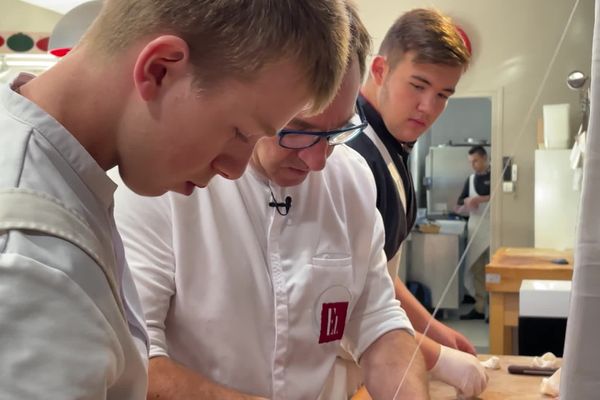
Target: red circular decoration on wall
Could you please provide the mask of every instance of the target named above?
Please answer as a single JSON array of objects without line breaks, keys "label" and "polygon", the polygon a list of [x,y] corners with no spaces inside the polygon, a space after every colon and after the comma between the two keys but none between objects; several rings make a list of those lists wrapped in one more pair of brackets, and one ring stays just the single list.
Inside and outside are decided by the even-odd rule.
[{"label": "red circular decoration on wall", "polygon": [[40,50],[44,51],[45,53],[48,49],[49,37],[45,37],[41,39],[39,39],[36,43],[36,47]]},{"label": "red circular decoration on wall", "polygon": [[62,57],[66,55],[71,49],[72,48],[57,48],[49,51],[49,53],[57,57]]},{"label": "red circular decoration on wall", "polygon": [[472,55],[472,47],[471,42],[468,36],[464,30],[461,27],[457,26],[456,27],[456,28],[462,39],[470,55]]},{"label": "red circular decoration on wall", "polygon": [[0,37],[0,47],[3,46],[5,40],[4,39],[1,35]]}]

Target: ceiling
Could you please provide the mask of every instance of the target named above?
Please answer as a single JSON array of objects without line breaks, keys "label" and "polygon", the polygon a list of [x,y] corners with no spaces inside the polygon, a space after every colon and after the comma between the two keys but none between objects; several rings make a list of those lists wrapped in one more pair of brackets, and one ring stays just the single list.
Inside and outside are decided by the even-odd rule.
[{"label": "ceiling", "polygon": [[57,12],[57,13],[64,14],[73,8],[78,5],[86,2],[86,0],[20,0],[27,3]]}]

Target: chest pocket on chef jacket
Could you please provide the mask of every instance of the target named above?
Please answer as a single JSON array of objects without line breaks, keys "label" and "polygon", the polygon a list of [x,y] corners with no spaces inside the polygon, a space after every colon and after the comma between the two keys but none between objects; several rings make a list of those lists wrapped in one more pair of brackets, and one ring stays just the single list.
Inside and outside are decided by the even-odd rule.
[{"label": "chest pocket on chef jacket", "polygon": [[322,345],[331,344],[332,350],[336,350],[343,335],[346,323],[350,314],[353,298],[352,291],[353,273],[351,256],[340,255],[325,257],[318,256],[313,258],[310,266],[310,279],[307,291],[313,302],[313,329],[317,342]]}]

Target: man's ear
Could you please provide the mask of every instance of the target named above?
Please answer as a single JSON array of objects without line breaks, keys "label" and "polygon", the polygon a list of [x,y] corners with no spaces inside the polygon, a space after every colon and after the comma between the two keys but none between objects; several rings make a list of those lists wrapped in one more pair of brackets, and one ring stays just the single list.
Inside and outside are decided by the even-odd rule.
[{"label": "man's ear", "polygon": [[377,85],[380,86],[382,85],[388,72],[389,67],[387,61],[386,57],[378,55],[372,59],[370,71],[372,78]]},{"label": "man's ear", "polygon": [[172,82],[179,77],[184,76],[188,73],[189,59],[189,48],[186,42],[182,38],[171,35],[163,35],[146,44],[137,57],[134,68],[134,83],[141,96],[146,102],[156,97],[162,87],[169,82]]}]

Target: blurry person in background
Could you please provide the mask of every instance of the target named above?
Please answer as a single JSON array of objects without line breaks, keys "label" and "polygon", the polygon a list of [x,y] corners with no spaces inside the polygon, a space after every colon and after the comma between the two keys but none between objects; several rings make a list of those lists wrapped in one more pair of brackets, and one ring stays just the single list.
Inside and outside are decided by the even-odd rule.
[{"label": "blurry person in background", "polygon": [[471,243],[465,258],[465,276],[464,283],[469,295],[475,299],[473,309],[465,315],[461,315],[459,319],[484,319],[486,299],[485,278],[485,266],[489,261],[490,230],[489,213],[485,213],[486,204],[490,199],[490,186],[491,180],[490,167],[486,150],[481,146],[473,146],[468,153],[468,159],[474,171],[466,181],[461,194],[458,199],[456,211],[460,214],[465,214],[469,216],[468,225],[468,239]]}]

